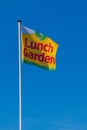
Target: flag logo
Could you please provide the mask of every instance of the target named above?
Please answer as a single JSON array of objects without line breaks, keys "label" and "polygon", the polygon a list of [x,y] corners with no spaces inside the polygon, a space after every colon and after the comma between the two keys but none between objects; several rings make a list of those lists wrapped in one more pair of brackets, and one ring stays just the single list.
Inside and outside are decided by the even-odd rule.
[{"label": "flag logo", "polygon": [[56,66],[56,53],[59,46],[58,44],[48,37],[41,33],[31,29],[24,26],[22,26],[22,61],[25,63],[33,64],[45,69],[51,70],[55,70]]},{"label": "flag logo", "polygon": [[35,32],[36,35],[41,41],[45,39],[46,37],[43,33],[41,36],[40,32],[35,31],[37,32]]}]

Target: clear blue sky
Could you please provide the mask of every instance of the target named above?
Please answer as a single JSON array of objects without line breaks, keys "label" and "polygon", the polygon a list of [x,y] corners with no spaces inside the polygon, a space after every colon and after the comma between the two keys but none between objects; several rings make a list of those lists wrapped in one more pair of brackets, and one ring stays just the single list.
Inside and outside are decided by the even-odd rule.
[{"label": "clear blue sky", "polygon": [[37,0],[4,0],[0,2],[0,62],[0,130],[18,130],[18,45],[17,24],[16,20],[20,19],[23,21],[23,25],[37,30],[50,37],[54,40],[59,43],[60,47],[57,53],[57,68],[54,72],[41,69],[35,66],[23,64],[22,73],[23,74],[22,79],[23,84],[22,88],[23,92],[22,91],[23,97],[22,95],[23,103],[23,130],[87,130],[87,0],[43,0],[45,1]]}]

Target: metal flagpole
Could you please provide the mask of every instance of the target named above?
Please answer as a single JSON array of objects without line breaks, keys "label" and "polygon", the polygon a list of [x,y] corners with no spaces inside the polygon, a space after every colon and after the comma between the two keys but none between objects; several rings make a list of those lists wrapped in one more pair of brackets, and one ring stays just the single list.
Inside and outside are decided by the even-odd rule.
[{"label": "metal flagpole", "polygon": [[21,57],[22,53],[21,52],[21,40],[22,42],[21,37],[21,22],[23,21],[19,20],[17,21],[18,23],[18,40],[19,54],[19,130],[22,130],[22,66],[21,59],[22,61]]}]

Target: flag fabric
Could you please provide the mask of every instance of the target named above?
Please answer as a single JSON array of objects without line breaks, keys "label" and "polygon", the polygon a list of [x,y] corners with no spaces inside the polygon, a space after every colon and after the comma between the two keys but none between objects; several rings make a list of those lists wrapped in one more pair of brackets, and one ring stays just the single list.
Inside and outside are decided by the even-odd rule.
[{"label": "flag fabric", "polygon": [[51,70],[55,70],[56,66],[56,53],[59,46],[58,44],[48,37],[41,33],[37,31],[31,29],[24,26],[22,26],[22,61],[25,63],[33,64],[43,68],[46,69]]}]

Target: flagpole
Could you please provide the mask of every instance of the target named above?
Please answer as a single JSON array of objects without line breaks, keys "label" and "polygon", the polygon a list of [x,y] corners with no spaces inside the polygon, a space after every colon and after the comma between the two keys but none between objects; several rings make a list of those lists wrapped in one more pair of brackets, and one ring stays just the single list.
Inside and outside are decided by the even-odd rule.
[{"label": "flagpole", "polygon": [[21,22],[23,21],[19,20],[17,21],[18,23],[18,41],[19,55],[19,130],[22,130],[22,69],[21,56],[22,55],[21,50],[21,40],[22,42],[21,37]]}]

